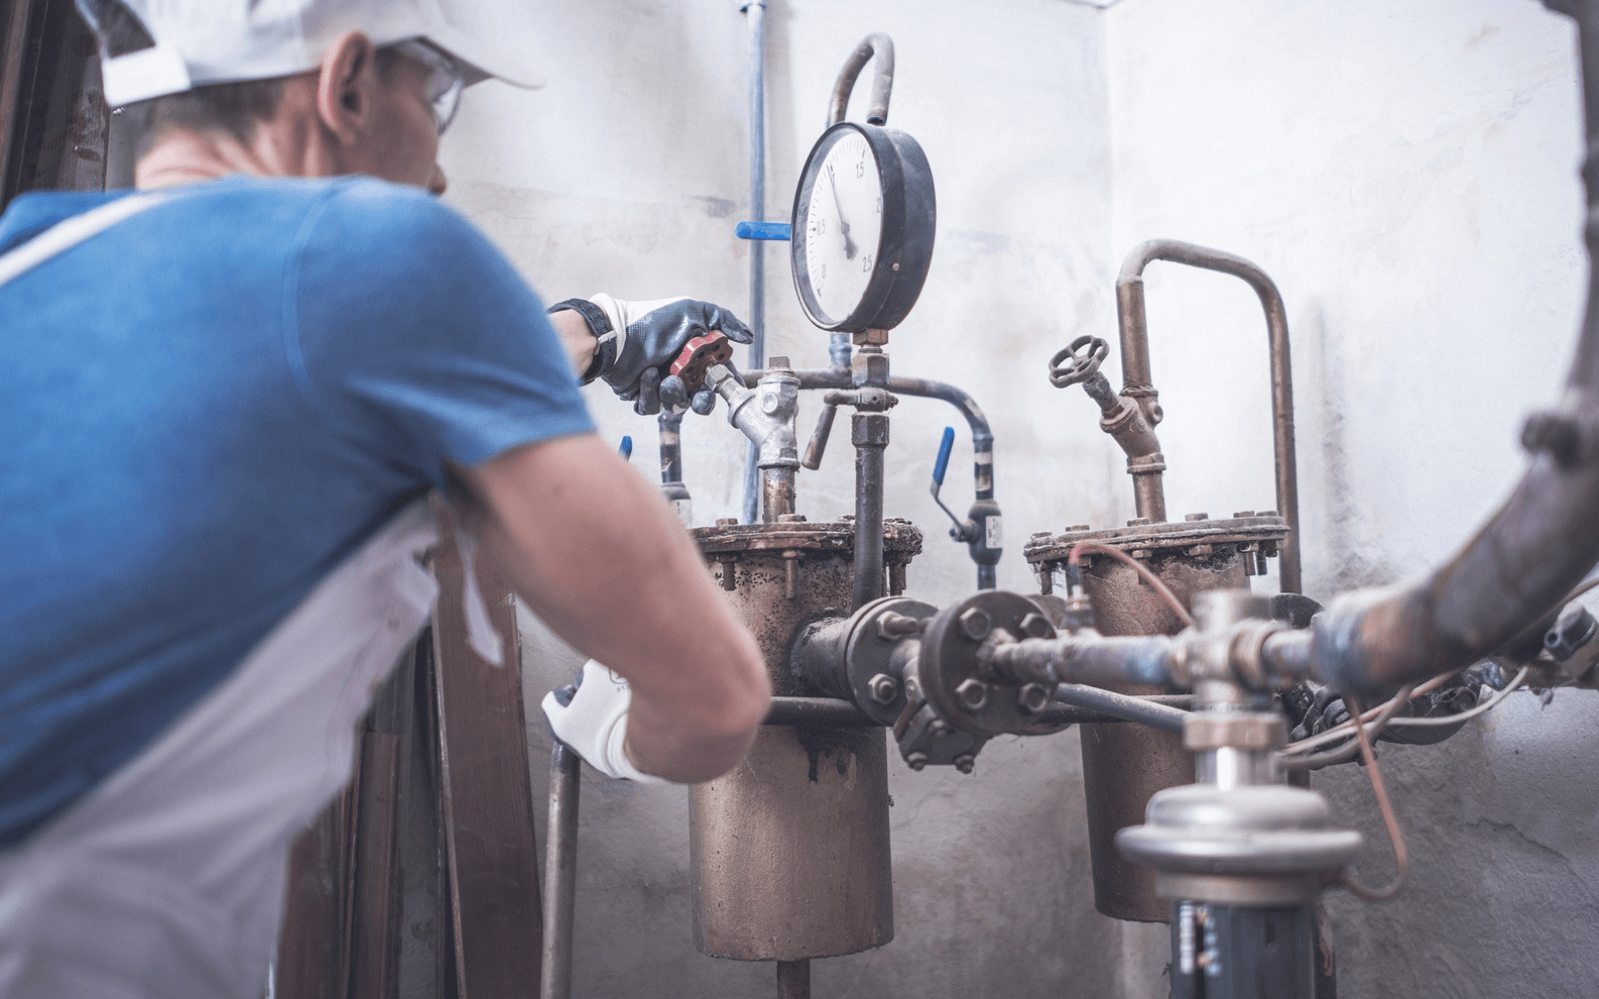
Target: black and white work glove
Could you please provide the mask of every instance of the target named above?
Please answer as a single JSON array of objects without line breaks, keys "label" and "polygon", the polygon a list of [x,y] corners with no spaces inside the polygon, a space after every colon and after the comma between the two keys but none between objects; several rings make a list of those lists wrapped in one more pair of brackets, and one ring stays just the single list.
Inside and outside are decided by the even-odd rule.
[{"label": "black and white work glove", "polygon": [[547,694],[542,703],[542,708],[555,735],[597,770],[612,778],[624,778],[647,784],[666,784],[665,779],[642,772],[629,761],[624,751],[627,718],[631,700],[631,689],[625,680],[593,659],[587,662],[573,685]]},{"label": "black and white work glove", "polygon": [[586,384],[601,377],[621,399],[634,401],[635,413],[653,415],[666,408],[677,413],[690,408],[703,416],[714,408],[715,392],[707,386],[699,388],[691,397],[681,378],[667,372],[690,339],[718,330],[735,343],[748,344],[754,335],[734,314],[714,304],[685,297],[639,302],[622,301],[602,292],[587,299],[569,299],[551,306],[549,312],[572,309],[582,315],[599,343],[595,358],[581,380]]}]

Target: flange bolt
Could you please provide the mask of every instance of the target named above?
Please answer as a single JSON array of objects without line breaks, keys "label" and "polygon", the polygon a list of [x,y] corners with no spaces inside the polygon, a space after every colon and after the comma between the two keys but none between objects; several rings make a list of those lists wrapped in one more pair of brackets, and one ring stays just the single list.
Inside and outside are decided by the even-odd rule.
[{"label": "flange bolt", "polygon": [[1024,616],[1019,625],[1021,631],[1030,638],[1046,638],[1052,630],[1052,626],[1042,614],[1031,612]]},{"label": "flange bolt", "polygon": [[988,697],[988,688],[986,684],[974,678],[969,678],[961,683],[956,689],[956,693],[962,705],[969,710],[974,711],[980,710],[986,705]]},{"label": "flange bolt", "polygon": [[975,759],[973,755],[969,754],[964,754],[954,759],[954,766],[961,774],[968,774],[972,773],[975,767]]},{"label": "flange bolt", "polygon": [[909,754],[905,756],[905,763],[914,771],[920,771],[924,769],[928,761],[927,755],[923,752],[917,751]]},{"label": "flange bolt", "polygon": [[964,633],[971,639],[975,641],[981,641],[987,637],[992,629],[991,619],[988,614],[979,608],[973,607],[963,612],[958,619]]},{"label": "flange bolt", "polygon": [[1051,699],[1051,693],[1044,685],[1037,683],[1029,683],[1022,686],[1018,691],[1018,705],[1021,711],[1030,715],[1040,714],[1049,704]]},{"label": "flange bolt", "polygon": [[897,695],[899,686],[896,680],[887,674],[880,673],[872,676],[868,682],[868,689],[871,699],[881,705],[890,705]]}]

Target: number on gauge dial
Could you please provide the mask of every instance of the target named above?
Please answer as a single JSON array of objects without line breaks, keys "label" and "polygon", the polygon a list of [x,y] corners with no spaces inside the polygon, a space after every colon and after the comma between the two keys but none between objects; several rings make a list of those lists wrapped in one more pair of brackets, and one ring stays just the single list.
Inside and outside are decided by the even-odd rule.
[{"label": "number on gauge dial", "polygon": [[806,259],[808,273],[817,305],[834,322],[842,321],[855,309],[866,293],[878,254],[882,225],[882,196],[876,159],[866,139],[856,131],[845,131],[827,152],[816,174],[807,208]]}]

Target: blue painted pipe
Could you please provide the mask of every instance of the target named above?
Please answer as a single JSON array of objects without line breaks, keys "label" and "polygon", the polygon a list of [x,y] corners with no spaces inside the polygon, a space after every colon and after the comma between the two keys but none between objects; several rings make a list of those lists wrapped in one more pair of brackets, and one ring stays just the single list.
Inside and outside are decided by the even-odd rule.
[{"label": "blue painted pipe", "polygon": [[735,231],[737,237],[742,239],[761,240],[774,240],[787,241],[791,239],[791,224],[786,222],[741,221],[737,225]]}]

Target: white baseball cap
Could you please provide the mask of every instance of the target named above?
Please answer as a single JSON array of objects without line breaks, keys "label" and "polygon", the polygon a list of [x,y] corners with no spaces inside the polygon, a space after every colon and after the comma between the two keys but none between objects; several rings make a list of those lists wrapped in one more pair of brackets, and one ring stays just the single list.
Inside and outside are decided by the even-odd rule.
[{"label": "white baseball cap", "polygon": [[467,85],[492,77],[520,87],[536,88],[544,82],[518,57],[449,24],[437,0],[119,0],[154,38],[156,45],[105,60],[101,66],[106,102],[113,107],[184,91],[200,85],[288,76],[316,68],[329,46],[345,31],[362,30],[378,48],[413,39],[423,39],[452,56],[465,71]]}]

